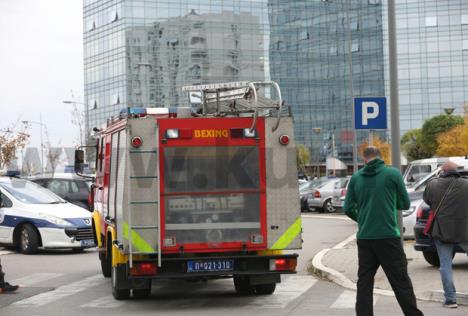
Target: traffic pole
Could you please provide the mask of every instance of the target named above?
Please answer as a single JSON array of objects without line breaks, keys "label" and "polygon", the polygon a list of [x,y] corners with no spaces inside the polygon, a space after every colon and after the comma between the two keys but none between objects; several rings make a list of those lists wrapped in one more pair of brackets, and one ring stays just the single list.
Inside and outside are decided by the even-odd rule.
[{"label": "traffic pole", "polygon": [[[396,34],[395,11],[395,0],[388,0],[388,25],[389,47],[389,64],[390,86],[391,125],[392,161],[392,166],[401,171],[400,146],[399,104],[398,83],[398,72],[397,49]],[[398,222],[400,229],[401,240],[403,244],[403,227],[402,212],[397,210],[398,218]]]}]

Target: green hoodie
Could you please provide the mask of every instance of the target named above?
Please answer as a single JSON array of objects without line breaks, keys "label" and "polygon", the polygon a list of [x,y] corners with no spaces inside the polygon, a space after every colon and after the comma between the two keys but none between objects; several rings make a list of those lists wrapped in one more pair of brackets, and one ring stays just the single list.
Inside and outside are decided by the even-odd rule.
[{"label": "green hoodie", "polygon": [[374,239],[393,238],[400,237],[400,231],[397,218],[397,210],[404,210],[410,207],[409,197],[401,175],[397,169],[385,166],[384,162],[380,159],[374,159],[368,163],[360,170],[353,175],[348,186],[344,207],[346,215],[358,223],[358,228],[357,239]]}]

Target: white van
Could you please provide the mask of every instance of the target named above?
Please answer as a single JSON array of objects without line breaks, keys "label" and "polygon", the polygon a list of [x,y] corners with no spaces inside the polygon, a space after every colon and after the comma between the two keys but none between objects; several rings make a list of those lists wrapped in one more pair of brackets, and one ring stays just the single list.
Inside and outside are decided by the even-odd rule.
[{"label": "white van", "polygon": [[436,158],[432,158],[416,160],[410,162],[408,166],[403,175],[404,182],[407,187],[411,187],[425,177],[430,174],[445,162],[449,160],[463,160],[465,157],[438,157]]}]

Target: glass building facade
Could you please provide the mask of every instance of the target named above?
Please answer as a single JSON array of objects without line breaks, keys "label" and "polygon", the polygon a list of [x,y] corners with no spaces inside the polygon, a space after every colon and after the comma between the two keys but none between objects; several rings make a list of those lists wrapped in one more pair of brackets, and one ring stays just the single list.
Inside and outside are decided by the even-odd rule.
[{"label": "glass building facade", "polygon": [[[411,129],[420,128],[425,120],[435,115],[443,114],[445,108],[451,108],[455,110],[454,114],[463,115],[468,109],[468,1],[460,0],[427,0],[423,1],[411,0],[396,0],[396,15],[399,87],[400,117],[401,134]],[[384,29],[384,43],[387,44],[387,30]],[[384,6],[384,19],[387,15],[386,6]],[[386,46],[383,52],[387,53],[388,50]],[[385,65],[388,59],[385,55]],[[385,19],[384,26],[388,23]],[[387,75],[386,71],[386,82],[388,82]]]},{"label": "glass building facade", "polygon": [[[384,71],[383,62],[384,58],[383,47],[382,6],[380,1],[354,0],[315,1],[307,0],[297,1],[269,0],[270,26],[270,62],[272,78],[280,83],[286,102],[292,107],[295,118],[295,129],[298,142],[312,148],[314,161],[323,160],[329,154],[348,162],[352,160],[352,96],[381,96],[385,94]],[[357,134],[359,141],[367,134]],[[352,86],[351,84],[350,65],[352,69]]]},{"label": "glass building facade", "polygon": [[268,10],[265,1],[237,1],[211,0],[181,1],[159,0],[84,0],[85,99],[88,106],[88,126],[92,127],[100,125],[126,107],[157,107],[186,106],[189,98],[181,91],[182,85],[245,80],[262,80],[269,78],[268,57]]},{"label": "glass building facade", "polygon": [[[348,163],[352,161],[352,97],[389,95],[386,0],[145,0],[84,0],[84,36],[85,100],[88,105],[87,128],[100,125],[126,107],[162,107],[187,105],[188,99],[181,91],[182,85],[243,80],[275,80],[280,84],[285,102],[294,112],[296,141],[312,149],[313,162],[323,161],[326,156],[333,155]],[[400,89],[401,132],[420,127],[428,117],[442,113],[444,108],[455,108],[458,115],[465,109],[468,96],[468,1],[456,0],[396,0],[396,7]],[[357,134],[358,143],[367,138],[367,132]]]}]

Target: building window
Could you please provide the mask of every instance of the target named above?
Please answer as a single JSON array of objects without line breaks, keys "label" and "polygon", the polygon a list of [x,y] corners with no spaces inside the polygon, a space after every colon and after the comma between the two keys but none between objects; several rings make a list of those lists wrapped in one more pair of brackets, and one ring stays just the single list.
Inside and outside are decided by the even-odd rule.
[{"label": "building window", "polygon": [[329,54],[332,55],[338,55],[338,51],[336,46],[333,46],[329,48]]},{"label": "building window", "polygon": [[468,15],[466,14],[465,14],[461,16],[461,24],[463,25],[468,24]]},{"label": "building window", "polygon": [[428,27],[436,27],[437,25],[437,17],[435,16],[431,17],[426,17],[425,20],[425,26]]},{"label": "building window", "polygon": [[357,41],[353,41],[351,45],[351,52],[358,52],[360,49],[359,43]]},{"label": "building window", "polygon": [[463,40],[463,47],[462,45],[463,49],[464,50],[468,50],[468,40]]},{"label": "building window", "polygon": [[301,31],[300,36],[299,40],[300,39],[301,40],[305,40],[309,39],[309,33],[306,31]]}]

